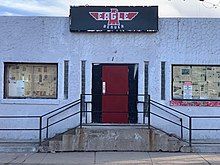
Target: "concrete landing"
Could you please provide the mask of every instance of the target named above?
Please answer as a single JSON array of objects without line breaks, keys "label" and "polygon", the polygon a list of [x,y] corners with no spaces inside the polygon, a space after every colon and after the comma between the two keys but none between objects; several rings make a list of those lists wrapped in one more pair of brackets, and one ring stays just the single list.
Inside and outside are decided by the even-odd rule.
[{"label": "concrete landing", "polygon": [[145,126],[83,126],[83,128],[77,128],[73,133],[63,134],[62,139],[50,140],[49,145],[49,150],[52,151],[164,151],[175,152],[180,151],[183,146],[188,145],[175,137],[153,128],[149,128]]}]

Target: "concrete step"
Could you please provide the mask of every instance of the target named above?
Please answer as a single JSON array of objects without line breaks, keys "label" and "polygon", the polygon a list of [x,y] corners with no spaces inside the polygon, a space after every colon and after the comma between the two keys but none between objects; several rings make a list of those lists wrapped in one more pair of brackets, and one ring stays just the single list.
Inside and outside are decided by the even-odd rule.
[{"label": "concrete step", "polygon": [[94,126],[88,125],[90,126],[83,126],[83,128],[78,128],[71,132],[65,133],[62,136],[62,140],[50,140],[49,145],[49,150],[52,151],[167,151],[174,152],[179,151],[183,146],[188,144],[181,141],[177,138],[169,135],[154,128],[149,128],[141,125],[137,126],[131,125],[122,125],[118,126],[108,125],[104,125],[99,126],[99,125]]},{"label": "concrete step", "polygon": [[38,147],[39,147],[38,143],[26,142],[0,142],[0,152],[9,153],[29,153],[36,152],[38,151]]},{"label": "concrete step", "polygon": [[49,148],[46,148],[46,146],[44,152],[48,152],[48,151],[52,152],[57,151],[62,151],[62,140],[50,140],[49,143]]},{"label": "concrete step", "polygon": [[[41,151],[44,152],[52,151],[50,152],[59,151],[72,151],[72,148],[73,138],[76,133],[76,128],[71,128],[69,129],[63,133],[61,134],[57,134],[46,143],[45,143],[46,145],[43,144],[42,148],[41,146]],[[48,144],[48,148],[47,146]]]},{"label": "concrete step", "polygon": [[72,147],[75,135],[76,134],[64,134],[62,138],[62,147],[61,145],[62,151],[72,151]]}]

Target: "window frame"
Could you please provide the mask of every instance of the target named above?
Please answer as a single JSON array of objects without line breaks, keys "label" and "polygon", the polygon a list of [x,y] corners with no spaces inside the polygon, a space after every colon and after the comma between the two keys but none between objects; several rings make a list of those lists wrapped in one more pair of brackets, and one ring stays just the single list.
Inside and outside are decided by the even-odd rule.
[{"label": "window frame", "polygon": [[[41,63],[35,62],[4,62],[4,72],[3,89],[3,99],[20,99],[18,100],[25,99],[32,99],[36,100],[38,99],[42,99],[46,100],[47,99],[51,99],[53,100],[58,99],[58,75],[59,77],[58,72],[58,63],[47,63],[39,62]],[[26,96],[22,97],[13,97],[7,96],[8,89],[7,84],[7,65],[11,65],[9,64],[21,64],[26,65],[24,64],[29,65],[54,65],[56,68],[56,93],[55,97],[24,97]]]},{"label": "window frame", "polygon": [[187,99],[181,98],[183,99],[175,98],[173,96],[173,90],[174,80],[173,73],[174,73],[173,71],[175,66],[191,66],[189,67],[194,66],[203,67],[201,66],[209,67],[207,66],[214,67],[220,67],[220,65],[216,65],[208,64],[207,65],[203,64],[172,64],[171,67],[172,68],[171,71],[171,79],[172,77],[171,82],[171,98],[172,100],[187,101],[201,101],[201,102],[205,101],[212,102],[212,101],[214,102],[219,101],[220,103],[220,98],[218,99]]}]

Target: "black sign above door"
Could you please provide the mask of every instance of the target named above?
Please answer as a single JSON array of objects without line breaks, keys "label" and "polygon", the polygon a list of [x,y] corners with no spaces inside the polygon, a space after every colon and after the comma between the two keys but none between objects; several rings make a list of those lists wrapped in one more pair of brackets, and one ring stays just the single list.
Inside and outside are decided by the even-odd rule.
[{"label": "black sign above door", "polygon": [[114,6],[102,7],[104,6],[81,6],[77,7],[73,6],[70,10],[70,31],[73,32],[158,32],[158,6],[152,6],[148,7],[142,6],[128,7],[122,6],[118,7]]}]

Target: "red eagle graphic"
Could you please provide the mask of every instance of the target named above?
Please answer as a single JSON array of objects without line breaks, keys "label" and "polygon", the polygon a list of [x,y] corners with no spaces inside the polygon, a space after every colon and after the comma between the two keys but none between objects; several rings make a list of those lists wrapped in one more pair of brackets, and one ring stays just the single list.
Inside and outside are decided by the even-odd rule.
[{"label": "red eagle graphic", "polygon": [[116,25],[116,26],[120,25],[120,21],[130,21],[134,19],[138,14],[138,12],[119,12],[117,8],[111,8],[111,11],[109,12],[89,12],[89,13],[92,17],[98,21],[108,21],[108,25]]}]

